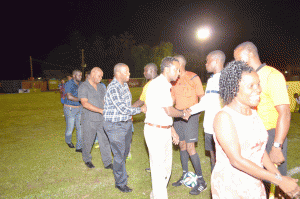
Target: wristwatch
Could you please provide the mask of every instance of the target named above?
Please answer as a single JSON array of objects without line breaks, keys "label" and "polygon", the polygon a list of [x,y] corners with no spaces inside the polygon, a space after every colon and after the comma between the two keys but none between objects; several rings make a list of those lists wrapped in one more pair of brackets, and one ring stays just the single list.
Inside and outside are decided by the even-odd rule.
[{"label": "wristwatch", "polygon": [[278,143],[279,142],[274,142],[273,146],[276,148],[282,148],[282,144]]},{"label": "wristwatch", "polygon": [[275,174],[275,178],[281,181],[282,181],[282,178],[280,174],[276,173]]}]

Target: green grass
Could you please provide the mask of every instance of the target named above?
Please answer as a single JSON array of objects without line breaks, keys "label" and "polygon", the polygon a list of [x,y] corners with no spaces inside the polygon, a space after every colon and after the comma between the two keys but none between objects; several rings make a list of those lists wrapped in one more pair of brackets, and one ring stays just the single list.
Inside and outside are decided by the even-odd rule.
[{"label": "green grass", "polygon": [[[64,139],[65,124],[62,107],[59,94],[52,92],[44,92],[46,93],[26,94],[14,94],[0,95],[0,151],[1,155],[0,168],[0,198],[148,198],[151,190],[151,180],[150,173],[145,172],[145,168],[149,167],[149,162],[147,150],[143,134],[143,126],[144,114],[134,116],[134,131],[131,151],[133,158],[126,165],[129,177],[129,187],[133,188],[133,192],[125,194],[114,188],[114,179],[112,171],[104,169],[99,151],[99,149],[92,149],[93,164],[97,167],[93,169],[89,169],[85,166],[80,153],[76,153],[75,149],[71,149],[65,144]],[[202,124],[203,116],[200,117],[199,140],[196,150],[200,156],[204,177],[209,186],[207,190],[197,196],[193,196],[189,195],[190,189],[184,186],[178,187],[172,187],[171,183],[178,180],[182,172],[178,148],[174,146],[173,155],[173,166],[172,173],[168,189],[169,198],[210,198],[210,170],[209,157],[205,156]],[[300,127],[300,114],[294,112],[292,119],[289,135],[288,168],[290,169],[300,165],[299,151]],[[133,101],[137,100],[141,92],[141,88],[132,88]],[[73,132],[73,143],[76,143],[75,137],[75,132]],[[193,171],[191,164],[189,164],[190,171]],[[299,178],[299,174],[293,176]]]}]

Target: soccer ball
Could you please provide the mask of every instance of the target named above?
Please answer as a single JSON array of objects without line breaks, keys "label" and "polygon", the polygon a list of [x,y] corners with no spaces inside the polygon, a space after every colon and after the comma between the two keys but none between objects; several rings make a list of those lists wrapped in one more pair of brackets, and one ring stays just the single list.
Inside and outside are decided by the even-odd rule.
[{"label": "soccer ball", "polygon": [[188,172],[184,175],[183,180],[183,184],[188,187],[191,188],[192,188],[197,185],[197,175],[192,172]]}]

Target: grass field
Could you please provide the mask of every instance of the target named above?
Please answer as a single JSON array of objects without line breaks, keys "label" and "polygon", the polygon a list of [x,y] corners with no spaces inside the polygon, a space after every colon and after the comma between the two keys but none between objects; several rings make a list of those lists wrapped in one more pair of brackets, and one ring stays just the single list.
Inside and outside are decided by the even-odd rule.
[{"label": "grass field", "polygon": [[[60,97],[58,93],[50,92],[45,93],[27,94],[12,94],[0,95],[0,151],[1,155],[0,168],[0,198],[148,198],[151,190],[151,176],[145,170],[149,165],[147,150],[143,134],[143,126],[144,114],[134,116],[134,131],[131,151],[133,158],[126,163],[129,179],[128,186],[134,189],[132,193],[122,193],[114,187],[114,179],[112,171],[104,169],[99,151],[99,149],[92,149],[93,163],[96,168],[92,169],[88,169],[82,160],[81,153],[76,153],[74,149],[70,149],[65,143],[64,139],[65,123],[63,115],[63,108],[60,102]],[[205,156],[204,147],[202,122],[203,120],[203,114],[200,119],[199,140],[196,150],[200,156],[204,177],[209,186],[207,190],[197,196],[193,196],[189,195],[190,189],[184,186],[178,187],[172,187],[171,183],[178,180],[182,173],[178,148],[174,147],[173,154],[173,162],[172,173],[168,189],[169,198],[210,198],[210,168],[209,157]],[[300,165],[299,151],[300,127],[300,114],[293,112],[290,131],[288,136],[289,140],[288,161],[288,170]],[[134,102],[141,93],[141,88],[131,89]],[[73,132],[73,143],[76,143],[75,137],[75,132]],[[189,170],[194,171],[190,163]],[[299,173],[292,177],[299,178]]]}]

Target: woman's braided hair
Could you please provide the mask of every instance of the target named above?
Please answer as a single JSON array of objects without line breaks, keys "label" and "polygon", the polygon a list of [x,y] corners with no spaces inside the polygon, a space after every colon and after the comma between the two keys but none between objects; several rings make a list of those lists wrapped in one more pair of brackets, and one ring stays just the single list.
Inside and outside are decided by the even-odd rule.
[{"label": "woman's braided hair", "polygon": [[222,71],[221,74],[219,82],[219,88],[220,96],[223,100],[224,105],[227,105],[232,102],[232,101],[236,96],[239,90],[239,84],[241,80],[242,74],[243,72],[247,72],[250,73],[255,70],[242,61],[230,61]]}]

